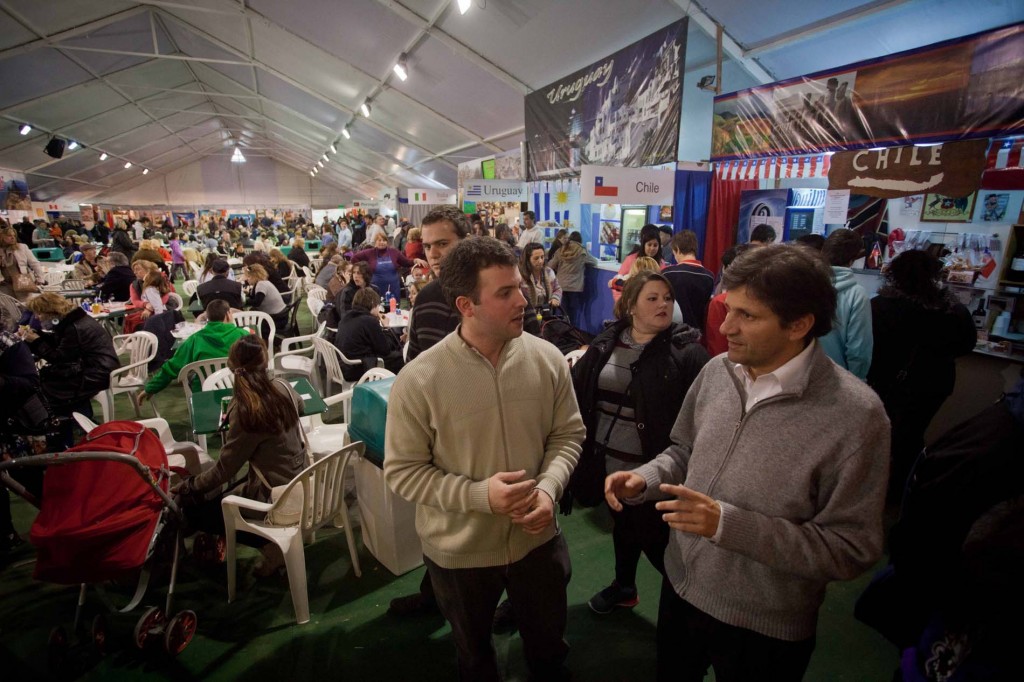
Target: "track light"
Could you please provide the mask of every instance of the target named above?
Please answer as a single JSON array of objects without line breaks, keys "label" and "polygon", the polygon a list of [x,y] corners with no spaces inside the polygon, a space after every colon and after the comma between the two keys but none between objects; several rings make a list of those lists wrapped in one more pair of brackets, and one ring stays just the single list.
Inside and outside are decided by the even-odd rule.
[{"label": "track light", "polygon": [[371,109],[370,105],[369,100],[363,102],[360,107],[361,112],[364,117],[370,117]]},{"label": "track light", "polygon": [[124,168],[127,169],[131,168],[132,164],[130,161],[129,161],[124,164]]},{"label": "track light", "polygon": [[393,69],[394,72],[402,82],[406,81],[408,76],[407,65],[407,57],[406,53],[402,53],[399,58]]},{"label": "track light", "polygon": [[321,169],[324,165],[322,160],[318,160],[317,164]]},{"label": "track light", "polygon": [[315,173],[313,171],[309,171],[311,172],[309,173],[311,177],[315,177]]},{"label": "track light", "polygon": [[104,152],[100,154],[99,160],[102,161],[103,161],[107,159],[108,158],[108,154]]},{"label": "track light", "polygon": [[32,128],[29,124],[23,124],[20,128],[19,131],[22,136],[29,134],[31,132]]},{"label": "track light", "polygon": [[345,138],[346,139],[350,139],[351,135],[349,131],[347,126],[342,130],[342,134]]},{"label": "track light", "polygon": [[71,140],[68,143],[67,150],[72,151],[78,148],[79,147],[79,143],[77,141]]},{"label": "track light", "polygon": [[333,142],[330,146],[331,153],[337,154],[337,149],[335,144]]},{"label": "track light", "polygon": [[458,0],[458,6],[460,13],[464,15],[471,7],[472,3],[472,0]]},{"label": "track light", "polygon": [[322,156],[322,160],[326,162],[327,161],[329,160],[327,155],[326,153]]},{"label": "track light", "polygon": [[147,167],[145,170],[144,168],[142,174],[145,175],[146,175],[149,173],[149,169]]}]

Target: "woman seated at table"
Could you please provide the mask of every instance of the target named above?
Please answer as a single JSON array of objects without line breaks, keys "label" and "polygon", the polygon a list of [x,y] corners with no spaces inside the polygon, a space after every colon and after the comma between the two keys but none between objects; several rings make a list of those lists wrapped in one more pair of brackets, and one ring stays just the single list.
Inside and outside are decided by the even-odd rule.
[{"label": "woman seated at table", "polygon": [[139,249],[132,258],[133,265],[139,261],[151,263],[162,271],[165,275],[169,273],[169,269],[165,261],[159,251],[159,242],[154,242],[154,240],[141,240]]},{"label": "woman seated at table", "polygon": [[129,301],[131,296],[131,286],[137,279],[135,273],[129,266],[128,259],[122,252],[110,252],[106,258],[107,271],[99,285],[99,294],[101,298],[122,302]]},{"label": "woman seated at table", "polygon": [[[335,312],[339,320],[342,315],[350,310],[356,293],[363,288],[372,287],[370,283],[370,268],[366,262],[351,263],[349,274],[349,279],[346,285],[340,289],[334,300]],[[332,327],[337,326],[329,321],[328,326]]]},{"label": "woman seated at table", "polygon": [[42,389],[56,414],[69,417],[75,410],[92,418],[91,397],[110,386],[110,372],[121,366],[110,336],[99,322],[93,319],[80,307],[55,292],[46,292],[28,301],[27,306],[41,322],[44,331],[41,335],[28,328],[23,328],[21,334],[37,359],[46,360],[47,364],[40,372]]},{"label": "woman seated at table", "polygon": [[362,362],[361,366],[342,364],[342,373],[347,381],[357,381],[365,371],[377,366],[377,358],[383,358],[385,367],[396,374],[403,366],[402,352],[398,338],[392,333],[381,326],[387,323],[387,318],[381,316],[379,306],[382,299],[377,292],[368,287],[361,289],[355,293],[351,309],[342,315],[334,341],[336,347],[350,360],[358,360]]},{"label": "woman seated at table", "polygon": [[[234,374],[233,396],[226,413],[227,429],[220,456],[215,465],[201,474],[185,479],[172,490],[182,498],[186,518],[192,528],[218,534],[224,533],[220,498],[227,495],[238,495],[261,502],[271,501],[271,487],[287,484],[307,466],[308,458],[300,419],[302,400],[286,381],[273,378],[268,369],[268,355],[265,343],[258,336],[248,335],[233,343],[228,356],[228,367]],[[255,572],[261,576],[270,575],[283,567],[283,558],[273,543],[265,544],[247,533],[239,538],[264,547],[264,562]],[[245,481],[212,501],[205,497],[233,479],[247,462],[249,466]],[[242,515],[252,518],[262,518],[266,513],[243,510]]]},{"label": "woman seated at table", "polygon": [[[246,267],[245,278],[248,285],[246,289],[246,298],[249,309],[267,313],[273,319],[276,329],[283,330],[287,325],[288,318],[287,309],[280,292],[268,281],[267,271],[259,263]],[[261,329],[261,334],[266,338],[269,334],[269,329]]]},{"label": "woman seated at table", "polygon": [[[46,283],[45,273],[41,265],[26,245],[18,243],[16,231],[4,222],[0,222],[0,293],[14,297],[23,302],[35,291],[34,287],[28,290],[33,283],[38,286]],[[16,291],[15,286],[15,279],[21,279],[24,283],[18,288],[24,288],[24,291]]]},{"label": "woman seated at table", "polygon": [[242,266],[250,266],[254,264],[260,264],[268,274],[268,280],[276,287],[278,291],[283,293],[289,291],[289,287],[287,283],[279,274],[277,269],[267,252],[252,251],[242,259]]},{"label": "woman seated at table", "polygon": [[166,305],[171,289],[168,281],[160,270],[151,270],[143,279],[141,298],[143,305],[143,320],[151,316],[162,314],[166,309]]},{"label": "woman seated at table", "polygon": [[283,280],[287,279],[292,276],[293,269],[293,265],[283,253],[280,249],[272,248],[269,252],[269,260],[279,276]]},{"label": "woman seated at table", "polygon": [[[134,310],[125,317],[124,324],[124,334],[133,333],[152,313],[152,309],[146,310],[146,302],[143,296],[147,276],[154,272],[163,277],[163,273],[148,260],[137,260],[132,265],[132,271],[137,279],[131,285],[129,291],[129,299]],[[173,286],[167,283],[167,288],[160,296],[160,302],[165,306],[170,294],[173,290]]]}]

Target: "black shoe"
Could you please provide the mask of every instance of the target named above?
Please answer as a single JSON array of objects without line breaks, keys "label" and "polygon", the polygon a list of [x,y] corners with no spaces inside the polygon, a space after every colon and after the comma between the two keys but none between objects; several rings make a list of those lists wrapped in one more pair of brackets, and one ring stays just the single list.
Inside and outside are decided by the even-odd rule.
[{"label": "black shoe", "polygon": [[407,595],[393,599],[389,604],[388,613],[402,617],[432,614],[437,612],[437,605],[435,601],[426,597],[422,593],[418,592],[413,594]]},{"label": "black shoe", "polygon": [[509,633],[514,633],[517,629],[517,625],[514,612],[509,600],[507,598],[499,604],[495,612],[492,624],[492,632],[496,634]]}]

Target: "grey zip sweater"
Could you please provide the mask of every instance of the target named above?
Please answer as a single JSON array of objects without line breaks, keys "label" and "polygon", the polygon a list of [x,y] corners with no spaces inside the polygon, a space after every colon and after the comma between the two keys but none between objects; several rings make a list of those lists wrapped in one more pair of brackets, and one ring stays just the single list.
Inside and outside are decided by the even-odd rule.
[{"label": "grey zip sweater", "polygon": [[745,392],[725,355],[713,359],[698,376],[687,395],[671,435],[672,445],[652,462],[634,470],[648,482],[645,494],[629,503],[666,497],[658,489],[659,483],[682,483],[721,502],[720,541],[716,544],[700,536],[673,530],[666,554],[666,574],[679,596],[718,620],[782,640],[798,641],[815,634],[817,615],[828,581],[850,579],[872,566],[882,553],[882,514],[889,467],[889,424],[881,403],[873,391],[827,357],[818,344],[803,386],[758,403],[745,413]]}]

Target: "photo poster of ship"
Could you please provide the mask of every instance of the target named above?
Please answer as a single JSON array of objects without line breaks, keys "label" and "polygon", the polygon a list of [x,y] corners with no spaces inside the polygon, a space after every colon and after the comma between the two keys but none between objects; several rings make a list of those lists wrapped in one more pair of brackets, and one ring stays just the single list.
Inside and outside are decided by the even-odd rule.
[{"label": "photo poster of ship", "polygon": [[625,167],[651,166],[676,160],[678,149],[683,75],[688,19],[684,18],[594,63],[535,91],[525,97],[525,130],[529,180],[545,180],[578,175],[583,164]]}]

